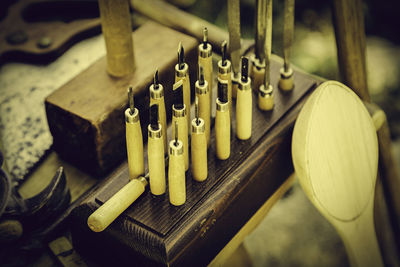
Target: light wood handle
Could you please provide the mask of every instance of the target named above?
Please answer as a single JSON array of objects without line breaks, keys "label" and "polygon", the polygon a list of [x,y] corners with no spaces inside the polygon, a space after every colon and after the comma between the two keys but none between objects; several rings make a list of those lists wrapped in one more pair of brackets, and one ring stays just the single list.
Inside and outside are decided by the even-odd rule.
[{"label": "light wood handle", "polygon": [[284,91],[291,91],[294,87],[293,74],[293,70],[291,69],[290,68],[288,72],[285,72],[284,68],[281,68],[280,71],[280,79],[278,85],[279,89],[283,90]]},{"label": "light wood handle", "polygon": [[[226,110],[219,110],[218,105],[217,108],[215,122],[216,145],[216,150],[217,158],[223,160],[228,159],[230,155],[230,142],[231,138],[230,133],[231,132],[230,123],[229,105],[230,104],[226,103],[221,105],[222,107],[227,106]],[[219,101],[217,98],[217,102]],[[219,103],[216,104],[219,105]]]},{"label": "light wood handle", "polygon": [[242,140],[246,140],[251,137],[252,125],[252,90],[243,90],[237,89],[236,114],[236,134],[238,138]]},{"label": "light wood handle", "polygon": [[131,180],[130,182],[123,187],[114,195],[101,206],[94,212],[88,217],[87,223],[90,229],[95,232],[100,232],[107,228],[113,221],[135,201],[144,191],[147,184],[145,178],[141,177],[140,178]]},{"label": "light wood handle", "polygon": [[132,34],[131,17],[129,11],[129,2],[125,0],[117,0],[113,1],[103,0],[98,0],[103,35],[105,40],[107,54],[107,72],[111,75],[117,77],[122,77],[133,72],[135,67],[134,62],[134,58]]},{"label": "light wood handle", "polygon": [[379,247],[376,236],[373,215],[373,207],[374,199],[372,195],[365,211],[358,218],[353,221],[347,222],[342,221],[332,218],[329,220],[337,230],[343,241],[348,255],[351,266],[363,267],[367,266],[375,267],[384,266],[382,260]]},{"label": "light wood handle", "polygon": [[[149,174],[149,179],[150,189],[153,195],[161,195],[165,193],[166,189],[165,166],[164,151],[164,147],[163,140],[162,136],[158,137],[151,137],[149,129],[148,146],[148,152]],[[162,126],[160,125],[159,133],[162,132]],[[154,132],[156,134],[159,132]]]},{"label": "light wood handle", "polygon": [[137,122],[130,123],[126,122],[126,136],[127,152],[128,158],[129,176],[131,180],[136,178],[139,176],[144,174],[144,164],[143,145],[143,141],[142,132],[139,119]]},{"label": "light wood handle", "polygon": [[[179,153],[171,153],[171,149],[173,149],[175,140],[170,141],[169,165],[168,178],[169,193],[169,197],[170,203],[176,206],[179,206],[184,204],[186,200],[186,195],[185,174],[184,155]],[[182,146],[182,142],[178,141],[180,146]]]},{"label": "light wood handle", "polygon": [[[189,156],[188,149],[189,151],[188,138],[188,132],[187,117],[187,113],[186,116],[182,117],[177,117],[173,116],[172,119],[172,125],[175,125],[175,122],[179,123],[178,124],[178,139],[182,141],[183,145],[184,168],[186,172],[189,168]],[[172,136],[175,136],[175,127],[172,127]]]},{"label": "light wood handle", "polygon": [[[200,182],[205,180],[208,176],[207,163],[207,142],[206,137],[204,132],[196,132],[192,130],[191,140],[191,168],[193,177],[195,180]],[[197,125],[196,123],[196,119],[193,119],[192,124],[192,128],[193,130],[193,125]]]}]

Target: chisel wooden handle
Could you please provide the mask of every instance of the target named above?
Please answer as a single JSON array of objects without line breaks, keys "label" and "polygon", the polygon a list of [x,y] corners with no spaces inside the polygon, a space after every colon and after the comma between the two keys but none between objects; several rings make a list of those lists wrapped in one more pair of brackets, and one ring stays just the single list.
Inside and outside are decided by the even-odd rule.
[{"label": "chisel wooden handle", "polygon": [[217,106],[215,122],[216,146],[216,150],[217,158],[223,160],[228,159],[230,155],[230,139],[231,141],[230,135],[231,129],[230,124],[229,103],[223,103],[217,98]]},{"label": "chisel wooden handle", "polygon": [[129,174],[130,179],[138,178],[137,177],[144,174],[144,166],[143,145],[143,141],[142,134],[139,117],[139,111],[135,108],[132,115],[129,108],[125,111],[126,129],[126,140],[128,160]]},{"label": "chisel wooden handle", "polygon": [[192,120],[191,128],[192,126],[191,145],[191,163],[192,161],[191,167],[192,173],[194,180],[199,181],[199,182],[203,181],[207,178],[208,174],[207,167],[207,142],[205,134],[205,124],[203,119],[199,118],[196,118]]},{"label": "chisel wooden handle", "polygon": [[124,211],[144,192],[147,182],[144,177],[140,177],[132,180],[123,187],[114,195],[101,206],[94,212],[88,217],[87,223],[90,229],[95,232],[100,232],[107,228],[120,214]]},{"label": "chisel wooden handle", "polygon": [[186,200],[186,190],[185,175],[184,154],[184,150],[183,143],[179,140],[171,140],[169,147],[169,168],[168,175],[169,197],[170,203],[176,206],[179,206],[184,204]]},{"label": "chisel wooden handle", "polygon": [[161,195],[165,193],[166,189],[165,169],[164,148],[162,132],[162,126],[160,123],[157,131],[152,130],[150,124],[148,127],[148,151],[149,173],[149,181],[151,193],[155,195]]},{"label": "chisel wooden handle", "polygon": [[242,140],[246,140],[251,137],[252,125],[252,92],[250,84],[250,79],[244,84],[240,83],[237,91],[236,112],[236,134],[238,138]]}]

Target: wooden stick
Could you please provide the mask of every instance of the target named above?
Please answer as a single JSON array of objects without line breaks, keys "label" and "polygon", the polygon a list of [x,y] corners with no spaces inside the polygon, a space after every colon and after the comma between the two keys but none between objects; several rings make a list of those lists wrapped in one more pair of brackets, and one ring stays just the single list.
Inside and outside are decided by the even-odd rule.
[{"label": "wooden stick", "polygon": [[[362,0],[349,1],[345,0],[335,0],[333,3],[333,14],[338,55],[340,72],[343,80],[364,102],[371,102],[367,87],[366,65],[365,52],[365,34],[362,10]],[[386,121],[378,132],[380,170],[386,201],[391,214],[392,224],[395,233],[400,233],[400,204],[398,191],[400,193],[400,181],[394,160],[391,151],[391,147],[390,130]],[[399,250],[400,248],[400,241],[397,237],[397,244]]]},{"label": "wooden stick", "polygon": [[335,0],[333,6],[333,14],[338,57],[339,67],[343,82],[347,85],[364,101],[370,102],[370,98],[367,87],[365,50],[365,35],[362,8],[362,0],[356,0],[352,1],[344,0]]},{"label": "wooden stick", "polygon": [[215,52],[219,52],[221,49],[221,45],[224,40],[228,40],[228,33],[215,25],[210,23],[191,14],[187,13],[172,5],[164,1],[154,0],[131,0],[130,2],[133,9],[146,16],[162,24],[196,37],[200,43],[203,39],[203,30],[205,26],[208,30],[208,39],[212,46]]},{"label": "wooden stick", "polygon": [[111,75],[117,77],[122,77],[133,72],[135,67],[134,59],[131,21],[129,11],[129,3],[125,0],[117,0],[113,1],[103,0],[99,0],[99,6],[102,30],[105,41],[107,53],[107,72]]}]

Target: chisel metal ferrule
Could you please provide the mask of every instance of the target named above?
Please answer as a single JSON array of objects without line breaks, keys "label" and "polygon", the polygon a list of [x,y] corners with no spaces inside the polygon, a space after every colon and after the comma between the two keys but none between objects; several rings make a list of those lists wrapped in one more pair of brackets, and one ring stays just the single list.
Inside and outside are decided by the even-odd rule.
[{"label": "chisel metal ferrule", "polygon": [[238,85],[238,89],[243,91],[250,90],[251,90],[251,80],[250,78],[246,78],[248,79],[244,82],[241,81],[241,79]]},{"label": "chisel metal ferrule", "polygon": [[292,77],[293,73],[293,69],[289,68],[288,71],[285,71],[284,68],[281,68],[280,71],[280,75],[281,79],[290,79]]},{"label": "chisel metal ferrule", "polygon": [[265,61],[260,62],[260,60],[255,58],[253,62],[253,66],[258,69],[258,70],[265,69]]},{"label": "chisel metal ferrule", "polygon": [[197,123],[197,119],[193,119],[192,122],[192,128],[191,126],[192,133],[198,133],[196,134],[204,133],[205,131],[205,123],[203,119],[199,118],[198,119],[198,125]]},{"label": "chisel metal ferrule", "polygon": [[185,77],[188,73],[188,64],[186,63],[184,63],[184,67],[181,69],[179,68],[179,64],[176,64],[175,66],[175,70],[176,76],[180,78]]},{"label": "chisel metal ferrule", "polygon": [[183,117],[185,116],[187,112],[186,110],[186,106],[187,105],[183,104],[184,108],[180,109],[176,109],[173,105],[172,109],[173,115],[175,117]]},{"label": "chisel metal ferrule", "polygon": [[182,155],[184,150],[183,146],[183,142],[179,140],[171,140],[170,143],[169,150],[169,154],[172,155]]},{"label": "chisel metal ferrule", "polygon": [[229,110],[229,103],[227,102],[223,103],[225,102],[221,102],[217,97],[216,102],[216,109],[219,111],[224,112]]},{"label": "chisel metal ferrule", "polygon": [[157,124],[159,125],[157,130],[155,130],[150,126],[152,125],[148,125],[148,136],[151,138],[161,138],[162,136],[162,126],[161,124]]},{"label": "chisel metal ferrule", "polygon": [[270,85],[266,88],[265,89],[265,85],[261,85],[259,89],[259,93],[261,97],[264,97],[272,95],[273,91],[273,89],[272,85]]},{"label": "chisel metal ferrule", "polygon": [[196,94],[203,95],[203,94],[207,94],[209,92],[209,88],[208,83],[205,79],[203,85],[200,85],[199,81],[196,81],[195,86],[195,90]]},{"label": "chisel metal ferrule", "polygon": [[134,123],[139,121],[139,112],[137,108],[134,108],[134,112],[132,115],[130,112],[130,108],[127,108],[125,111],[125,119],[126,123]]},{"label": "chisel metal ferrule", "polygon": [[210,43],[207,43],[207,46],[204,50],[204,45],[202,42],[199,46],[199,56],[203,58],[206,58],[212,56],[212,47]]},{"label": "chisel metal ferrule", "polygon": [[164,95],[164,90],[162,85],[160,84],[158,84],[158,88],[156,89],[155,89],[153,84],[151,85],[150,86],[150,97],[153,99],[159,99],[163,97]]},{"label": "chisel metal ferrule", "polygon": [[221,74],[226,74],[231,73],[232,69],[232,66],[230,61],[228,60],[225,61],[225,65],[224,67],[223,63],[222,60],[218,61],[218,72]]}]

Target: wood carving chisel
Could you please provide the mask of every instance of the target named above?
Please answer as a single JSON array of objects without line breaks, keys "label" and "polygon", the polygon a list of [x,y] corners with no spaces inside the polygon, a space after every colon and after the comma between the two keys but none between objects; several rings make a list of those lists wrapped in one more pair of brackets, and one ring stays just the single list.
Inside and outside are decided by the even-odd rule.
[{"label": "wood carving chisel", "polygon": [[264,45],[265,47],[266,29],[266,23],[267,1],[265,0],[256,0],[256,22],[255,45],[255,53],[250,56],[251,65],[250,73],[253,83],[253,89],[257,91],[263,81],[264,77],[265,67],[265,52]]},{"label": "wood carving chisel", "polygon": [[186,105],[184,104],[183,95],[183,82],[184,81],[180,80],[173,85],[173,95],[172,118],[172,123],[174,126],[176,121],[178,127],[173,127],[173,136],[176,136],[175,130],[179,130],[177,138],[182,142],[183,146],[184,168],[186,172],[189,168],[189,156],[188,149],[189,151],[188,140],[188,129],[187,118],[188,114]]},{"label": "wood carving chisel", "polygon": [[258,93],[258,107],[262,110],[266,111],[272,109],[274,105],[273,88],[271,84],[270,75],[271,56],[272,38],[272,0],[267,0],[266,28],[265,41],[265,67],[264,78],[263,82],[259,88]]},{"label": "wood carving chisel", "polygon": [[199,182],[203,181],[207,178],[208,174],[207,165],[207,142],[205,132],[205,121],[200,117],[199,112],[199,100],[196,95],[195,102],[195,117],[192,121],[191,126],[192,135],[191,136],[191,167],[192,173],[194,180],[199,181]]},{"label": "wood carving chisel", "polygon": [[183,94],[184,104],[186,105],[187,115],[186,117],[187,121],[187,125],[190,125],[190,120],[191,98],[190,82],[189,73],[189,67],[187,63],[185,63],[184,50],[184,49],[181,43],[179,43],[178,50],[178,62],[175,66],[175,83],[181,80],[182,80],[183,84]]},{"label": "wood carving chisel", "polygon": [[149,86],[150,96],[150,105],[157,104],[158,106],[159,123],[161,123],[162,129],[162,133],[164,145],[164,152],[168,154],[168,148],[167,133],[166,128],[167,130],[167,125],[166,112],[164,94],[164,90],[163,85],[159,83],[158,74],[158,70],[157,70],[154,75],[153,84]]},{"label": "wood carving chisel", "polygon": [[173,125],[174,133],[174,140],[171,140],[169,144],[169,164],[168,177],[169,197],[170,203],[176,206],[179,206],[184,204],[186,200],[186,193],[185,172],[184,151],[185,149],[182,141],[178,138],[179,132],[179,126],[176,120]]},{"label": "wood carving chisel", "polygon": [[141,175],[144,175],[144,166],[143,143],[143,139],[142,132],[140,124],[139,111],[138,109],[134,107],[134,97],[132,87],[129,87],[128,92],[129,107],[125,111],[126,137],[126,142],[128,161],[129,172],[129,176],[131,180],[136,178]]},{"label": "wood carving chisel", "polygon": [[217,158],[221,160],[225,160],[229,158],[230,154],[231,127],[230,116],[229,112],[228,89],[228,82],[225,80],[218,79],[218,96],[216,100],[216,111],[215,124],[216,146],[216,154]]},{"label": "wood carving chisel", "polygon": [[205,128],[205,132],[207,143],[207,148],[209,147],[210,143],[211,111],[211,107],[210,109],[211,104],[209,95],[210,95],[209,85],[207,81],[208,80],[205,80],[203,68],[202,66],[199,66],[199,78],[197,82],[196,80],[195,87],[196,98],[198,98],[198,107],[199,117],[200,117],[204,120]]},{"label": "wood carving chisel", "polygon": [[221,46],[221,49],[222,59],[218,61],[218,78],[222,80],[226,80],[228,83],[228,98],[230,115],[232,116],[232,66],[230,60],[227,59],[227,43],[228,42],[224,41]]},{"label": "wood carving chisel", "polygon": [[212,101],[213,79],[213,74],[212,53],[212,46],[208,41],[208,32],[207,28],[203,28],[203,41],[198,47],[198,61],[199,69],[201,66],[204,72],[204,77],[205,79],[208,83],[209,90],[210,92],[209,96],[210,100],[210,104]]},{"label": "wood carving chisel", "polygon": [[241,140],[246,140],[250,138],[252,131],[252,97],[251,80],[248,76],[248,57],[242,57],[242,63],[241,78],[239,82],[239,86],[237,91],[236,110],[236,133],[237,137]]},{"label": "wood carving chisel", "polygon": [[294,12],[295,0],[285,0],[284,5],[284,20],[283,41],[284,59],[284,63],[283,68],[280,69],[280,73],[279,88],[284,91],[288,91],[292,90],[294,86],[293,81],[293,71],[290,65],[290,54],[293,42],[294,30]]},{"label": "wood carving chisel", "polygon": [[229,48],[230,56],[232,64],[232,97],[236,98],[236,93],[238,86],[240,78],[240,69],[239,71],[240,59],[241,40],[240,29],[240,0],[227,0],[228,15],[228,19],[229,41]]},{"label": "wood carving chisel", "polygon": [[100,232],[104,230],[124,211],[144,192],[146,187],[148,183],[145,177],[141,176],[130,181],[95,211],[88,217],[87,223],[90,229],[95,232]]},{"label": "wood carving chisel", "polygon": [[149,176],[150,189],[152,194],[157,195],[161,195],[165,193],[166,189],[165,169],[165,165],[163,137],[162,125],[158,122],[159,112],[159,107],[156,103],[150,106],[150,115],[148,129],[148,154]]}]

